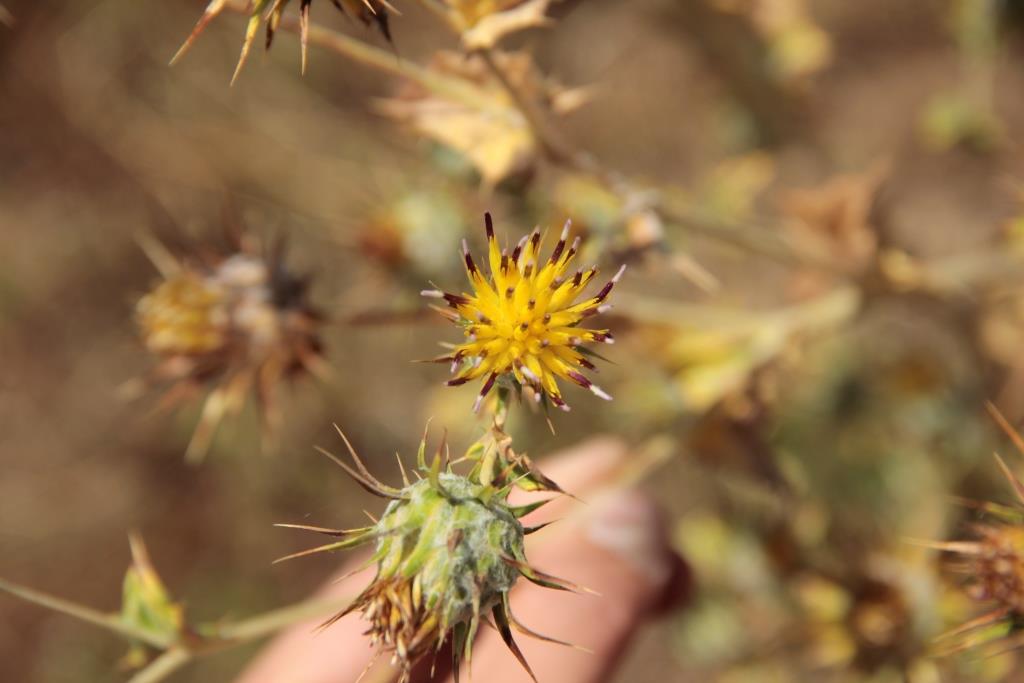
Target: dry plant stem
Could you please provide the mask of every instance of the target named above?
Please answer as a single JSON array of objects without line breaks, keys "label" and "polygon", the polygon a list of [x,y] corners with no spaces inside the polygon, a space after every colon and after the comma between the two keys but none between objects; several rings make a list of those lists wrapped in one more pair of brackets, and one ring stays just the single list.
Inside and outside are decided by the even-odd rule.
[{"label": "dry plant stem", "polygon": [[[550,161],[562,166],[594,175],[608,186],[620,185],[621,181],[599,165],[593,157],[573,148],[561,135],[557,129],[544,113],[540,106],[520,90],[497,61],[493,49],[483,48],[475,51],[483,60],[488,68],[505,90],[529,126]],[[436,0],[420,0],[420,3],[441,20],[452,32],[460,37],[465,29],[450,11]]]},{"label": "dry plant stem", "polygon": [[[492,103],[458,81],[434,73],[417,65],[402,61],[394,54],[311,22],[309,29],[309,43],[320,46],[366,66],[414,81],[426,89],[477,108],[488,109],[495,107]],[[507,91],[551,162],[559,166],[593,176],[617,195],[627,196],[636,192],[621,175],[604,167],[591,155],[571,147],[548,120],[541,108],[517,88],[493,58],[493,51],[485,50],[481,55],[488,67]],[[779,239],[765,229],[752,230],[740,225],[722,226],[665,205],[658,192],[654,206],[667,221],[698,231],[712,239],[718,239],[787,265],[797,265],[835,272],[837,268],[819,256],[810,254]],[[422,4],[455,33],[462,33],[445,9],[433,0],[420,0]],[[248,0],[227,0],[226,8],[239,14],[249,14]],[[299,33],[299,21],[294,17],[284,16],[280,28],[295,33]]]},{"label": "dry plant stem", "polygon": [[[366,66],[415,81],[424,88],[478,108],[491,109],[493,104],[457,80],[441,76],[417,65],[400,59],[397,55],[321,26],[311,23],[309,27],[308,42],[312,45],[317,45],[344,56]],[[249,14],[249,4],[247,0],[228,0],[225,8],[240,14]],[[281,19],[280,27],[290,32],[298,33],[300,28],[298,19],[292,16],[286,16]]]},{"label": "dry plant stem", "polygon": [[[475,51],[484,61],[488,68],[506,91],[537,139],[549,160],[559,165],[593,175],[614,190],[621,189],[622,180],[600,165],[592,156],[574,148],[569,144],[545,114],[540,106],[518,88],[495,58],[494,49],[483,48]],[[444,6],[435,0],[420,0],[420,4],[439,17],[450,30],[460,37],[465,29]]]},{"label": "dry plant stem", "polygon": [[107,613],[4,580],[0,578],[0,589],[28,602],[62,613],[110,630],[128,638],[140,641],[159,649],[165,649],[173,643],[159,634],[126,623],[116,614]]},{"label": "dry plant stem", "polygon": [[173,648],[163,653],[147,666],[139,671],[130,679],[127,683],[156,683],[163,680],[190,662],[194,656],[189,651],[178,648]]},{"label": "dry plant stem", "polygon": [[241,643],[264,637],[293,624],[333,614],[347,606],[353,600],[352,596],[326,598],[313,598],[240,621],[213,626],[208,629],[200,629],[201,634],[234,643]]},{"label": "dry plant stem", "polygon": [[0,590],[27,601],[112,631],[131,640],[142,642],[164,652],[132,679],[129,683],[151,683],[162,679],[194,658],[210,654],[268,636],[291,625],[333,614],[347,606],[352,601],[352,596],[321,598],[316,597],[240,621],[197,625],[194,632],[173,640],[167,637],[124,622],[118,614],[106,613],[5,580],[0,578]]},{"label": "dry plant stem", "polygon": [[640,322],[665,323],[675,323],[701,329],[711,328],[726,331],[758,328],[768,324],[776,325],[787,331],[817,330],[837,325],[855,316],[859,310],[862,297],[857,286],[849,285],[837,288],[812,300],[774,310],[755,312],[696,304],[689,304],[646,297],[630,297],[626,292],[620,293],[619,301],[624,310],[629,310],[631,318]]},{"label": "dry plant stem", "polygon": [[688,207],[676,206],[662,196],[655,207],[663,219],[706,237],[759,255],[787,266],[808,267],[838,276],[847,277],[841,263],[821,252],[789,240],[780,234],[780,230],[765,225],[753,226],[749,224],[729,223],[715,217],[703,214]]},{"label": "dry plant stem", "polygon": [[920,264],[918,273],[912,283],[924,289],[939,293],[947,293],[959,290],[966,291],[974,287],[1016,287],[1024,273],[1024,255],[1016,250],[1003,247],[995,247],[953,256]]},{"label": "dry plant stem", "polygon": [[[538,141],[549,161],[565,168],[590,175],[598,180],[616,195],[628,196],[636,192],[622,175],[604,166],[592,155],[571,145],[546,114],[541,106],[518,88],[496,59],[492,49],[486,48],[477,51],[489,69],[508,94]],[[727,225],[695,215],[693,211],[673,211],[660,196],[655,203],[657,211],[668,221],[789,265],[811,267],[834,273],[842,273],[841,266],[823,254],[813,253],[810,249],[786,241],[766,229],[752,230],[740,225]],[[450,15],[433,0],[421,0],[421,4],[442,17],[444,23],[454,32],[460,35],[462,30],[452,19]]]},{"label": "dry plant stem", "polygon": [[[676,211],[669,206],[659,191],[653,206],[665,220],[718,240],[788,265],[811,267],[833,273],[842,273],[841,267],[824,255],[784,240],[775,233],[763,228],[752,230],[746,226],[725,224],[697,215],[691,210]],[[617,195],[627,197],[637,192],[622,175],[603,166],[590,154],[574,148],[562,137],[538,104],[518,89],[495,59],[492,50],[484,49],[479,51],[486,64],[511,97],[551,162],[571,170],[591,175]]]},{"label": "dry plant stem", "polygon": [[562,166],[594,175],[608,185],[619,184],[610,172],[600,166],[591,156],[571,147],[538,105],[526,95],[515,85],[495,58],[493,50],[485,48],[477,51],[492,73],[509,95],[528,124],[550,161]]}]

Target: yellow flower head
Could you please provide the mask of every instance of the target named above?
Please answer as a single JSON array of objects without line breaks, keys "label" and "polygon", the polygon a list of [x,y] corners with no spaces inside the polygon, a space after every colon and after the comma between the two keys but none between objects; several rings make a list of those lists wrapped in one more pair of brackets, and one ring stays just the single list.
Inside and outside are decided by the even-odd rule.
[{"label": "yellow flower head", "polygon": [[241,411],[249,394],[258,401],[269,437],[280,420],[277,399],[278,388],[284,381],[310,373],[323,376],[328,372],[320,338],[321,316],[307,301],[308,278],[291,273],[284,267],[282,245],[266,247],[252,235],[239,235],[227,254],[207,250],[205,259],[194,255],[177,257],[159,245],[152,246],[162,256],[154,261],[161,270],[162,280],[136,304],[136,317],[143,343],[159,361],[147,376],[134,384],[136,393],[148,385],[170,385],[166,405],[183,400],[202,387],[210,388],[186,455],[191,459],[201,458],[208,450],[217,427],[224,417]]},{"label": "yellow flower head", "polygon": [[142,298],[137,305],[137,316],[144,343],[153,353],[168,353],[199,354],[216,352],[227,345],[225,299],[222,292],[194,272],[184,270],[159,284],[153,291]]},{"label": "yellow flower head", "polygon": [[511,376],[520,387],[530,387],[539,402],[546,395],[559,409],[568,410],[555,378],[567,379],[609,401],[611,397],[585,377],[581,371],[594,368],[580,347],[587,342],[614,343],[609,330],[584,329],[579,326],[584,319],[607,310],[606,300],[625,270],[625,266],[594,296],[575,302],[598,273],[594,267],[568,274],[570,264],[578,249],[579,237],[567,248],[570,223],[566,223],[559,240],[547,261],[540,260],[541,232],[537,230],[520,240],[510,254],[499,247],[494,234],[491,216],[486,214],[486,223],[490,276],[486,276],[475,264],[464,240],[463,245],[465,265],[474,293],[453,294],[435,290],[424,290],[423,296],[445,299],[450,309],[437,309],[464,330],[466,341],[455,346],[451,354],[434,359],[438,362],[450,362],[455,377],[446,383],[450,386],[457,386],[478,378],[485,378],[474,410],[478,410],[482,401],[499,378]]}]

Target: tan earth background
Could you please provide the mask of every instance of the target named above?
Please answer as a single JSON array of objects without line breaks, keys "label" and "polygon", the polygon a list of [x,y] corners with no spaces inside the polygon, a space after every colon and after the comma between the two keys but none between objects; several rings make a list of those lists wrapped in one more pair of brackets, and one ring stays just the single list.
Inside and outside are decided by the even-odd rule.
[{"label": "tan earth background", "polygon": [[[283,31],[268,56],[259,43],[236,85],[229,87],[245,21],[234,14],[219,18],[178,65],[167,64],[203,9],[196,0],[3,0],[16,22],[0,28],[0,576],[103,609],[118,610],[130,530],[140,530],[165,584],[200,619],[251,614],[303,598],[334,570],[331,557],[271,566],[306,540],[271,524],[306,517],[328,525],[351,526],[378,503],[313,451],[313,445],[339,446],[331,423],[341,424],[379,476],[398,477],[392,454],[412,455],[427,417],[448,426],[456,448],[474,438],[473,388],[443,388],[444,368],[410,362],[433,355],[454,333],[418,297],[428,281],[461,287],[460,239],[479,245],[485,209],[512,236],[573,217],[592,235],[617,230],[604,205],[549,164],[489,189],[456,156],[382,115],[378,101],[394,93],[399,80],[313,46],[307,75],[300,76],[297,38]],[[1013,363],[1020,327],[978,324],[984,300],[967,285],[942,296],[884,291],[853,320],[790,349],[788,342],[738,364],[740,377],[767,372],[771,407],[757,425],[738,380],[692,377],[700,362],[681,340],[707,320],[675,309],[631,318],[631,305],[655,300],[753,314],[808,301],[828,288],[820,277],[722,238],[716,225],[737,225],[756,242],[784,230],[794,189],[820,188],[841,174],[886,176],[867,210],[849,209],[892,254],[937,261],[971,253],[1005,252],[1023,202],[1024,78],[1020,14],[1000,18],[997,47],[977,47],[956,24],[958,2],[900,0],[716,3],[699,0],[592,0],[555,4],[553,25],[509,38],[562,84],[592,86],[587,104],[558,121],[566,137],[613,169],[676,192],[710,222],[664,222],[654,228],[665,245],[635,256],[611,325],[620,340],[602,367],[601,385],[617,397],[611,404],[568,388],[574,408],[550,433],[542,417],[524,412],[512,424],[518,446],[539,457],[596,433],[618,434],[641,449],[653,437],[670,438],[674,455],[641,484],[667,509],[675,544],[691,558],[701,588],[689,608],[643,631],[615,681],[898,681],[907,672],[944,671],[942,681],[1012,676],[1014,657],[924,665],[920,655],[934,636],[978,613],[935,554],[903,540],[962,538],[969,515],[952,497],[1012,501],[990,454],[999,441],[983,401],[996,398],[1012,421],[1024,413],[1024,398]],[[333,380],[302,379],[282,388],[283,427],[274,447],[262,448],[254,409],[224,424],[203,466],[187,466],[182,456],[199,409],[154,413],[157,395],[123,401],[118,388],[152,366],[133,321],[134,304],[158,277],[139,245],[140,235],[214,237],[228,212],[262,235],[287,234],[289,267],[313,274],[312,300],[331,320],[323,336]],[[117,665],[126,643],[103,631],[0,594],[0,679],[41,683],[125,680]],[[419,63],[458,43],[414,2],[392,19],[393,46],[320,2],[313,20]],[[751,29],[744,4],[798,6],[804,32],[785,38]],[[172,681],[228,681],[255,649],[251,646],[199,661]],[[756,75],[767,45],[791,39],[797,67],[775,79]],[[855,616],[865,600],[882,615],[873,631]]]}]

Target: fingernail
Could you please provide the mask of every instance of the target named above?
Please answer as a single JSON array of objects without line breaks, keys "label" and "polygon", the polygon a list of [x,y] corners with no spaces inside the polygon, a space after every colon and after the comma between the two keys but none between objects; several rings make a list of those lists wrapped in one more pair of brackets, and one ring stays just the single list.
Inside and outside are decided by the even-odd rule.
[{"label": "fingernail", "polygon": [[653,503],[647,498],[635,492],[616,492],[594,503],[595,507],[586,529],[587,538],[594,544],[615,553],[653,586],[663,586],[668,582],[673,571],[673,557],[668,547],[660,517]]}]

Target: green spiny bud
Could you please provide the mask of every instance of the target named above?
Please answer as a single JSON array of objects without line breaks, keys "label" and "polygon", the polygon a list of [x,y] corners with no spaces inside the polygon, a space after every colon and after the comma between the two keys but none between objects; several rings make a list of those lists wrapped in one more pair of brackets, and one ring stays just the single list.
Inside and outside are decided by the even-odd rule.
[{"label": "green spiny bud", "polygon": [[[132,557],[132,563],[126,573],[123,585],[121,619],[126,625],[149,632],[170,642],[177,641],[186,628],[183,605],[174,601],[153,566],[141,536],[130,534],[129,540]],[[135,641],[121,663],[127,668],[139,668],[145,665],[149,659],[149,652],[142,642]]]},{"label": "green spiny bud", "polygon": [[[552,642],[566,644],[537,634],[518,623],[509,610],[509,592],[520,576],[546,587],[573,591],[572,585],[531,568],[525,561],[524,537],[534,529],[524,528],[518,519],[537,506],[510,507],[506,499],[513,485],[502,477],[491,483],[482,483],[475,467],[465,476],[454,472],[449,464],[442,470],[443,443],[428,468],[424,455],[425,439],[419,449],[417,481],[410,483],[403,470],[404,487],[390,487],[374,479],[349,445],[356,467],[351,467],[323,450],[365,489],[390,501],[381,518],[371,526],[350,530],[328,529],[298,525],[281,525],[342,537],[340,541],[289,556],[284,559],[375,542],[376,550],[372,559],[378,569],[374,580],[347,609],[325,622],[324,627],[356,610],[371,624],[368,632],[373,643],[394,654],[392,662],[402,667],[402,682],[409,680],[413,665],[427,655],[438,652],[450,637],[453,648],[453,667],[457,680],[460,663],[470,661],[472,644],[481,622],[489,613],[507,645],[528,672],[533,675],[512,637],[511,629]],[[507,462],[509,474],[518,468]]]}]

